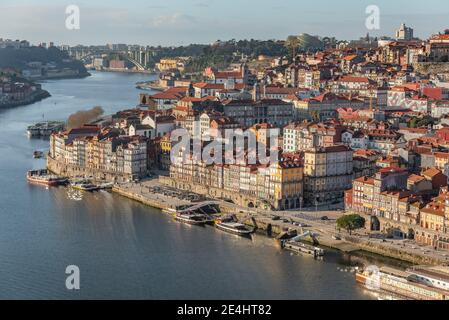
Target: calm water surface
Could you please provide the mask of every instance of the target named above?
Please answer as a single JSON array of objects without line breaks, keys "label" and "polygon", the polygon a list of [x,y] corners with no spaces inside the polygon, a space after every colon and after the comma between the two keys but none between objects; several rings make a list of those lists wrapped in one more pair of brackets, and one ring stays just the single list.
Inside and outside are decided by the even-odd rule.
[{"label": "calm water surface", "polygon": [[[29,140],[26,136],[26,126],[44,118],[50,120],[65,120],[70,113],[100,105],[109,113],[137,105],[139,90],[134,88],[136,82],[150,79],[147,75],[106,73],[93,73],[92,77],[84,79],[49,81],[42,84],[53,96],[33,105],[0,111],[0,298],[51,299],[100,299],[105,298],[166,299],[368,299],[372,297],[356,285],[352,273],[339,271],[353,261],[336,253],[329,253],[324,262],[316,261],[308,257],[296,256],[280,250],[272,240],[258,235],[251,241],[223,233],[211,227],[193,227],[180,224],[156,210],[106,192],[83,194],[71,192],[64,188],[48,189],[27,184],[24,177],[27,170],[44,166],[45,161],[32,159],[32,151],[48,149],[48,142],[43,140]],[[69,265],[78,265],[81,271],[81,290],[74,292],[65,289],[65,268]]]}]

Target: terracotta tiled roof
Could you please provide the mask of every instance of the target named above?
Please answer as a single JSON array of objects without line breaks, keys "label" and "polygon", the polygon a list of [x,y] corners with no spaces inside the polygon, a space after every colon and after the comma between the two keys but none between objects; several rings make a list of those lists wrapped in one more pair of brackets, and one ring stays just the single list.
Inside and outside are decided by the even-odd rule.
[{"label": "terracotta tiled roof", "polygon": [[355,82],[364,83],[368,83],[370,82],[368,78],[364,77],[345,76],[344,76],[342,77],[341,77],[339,81],[342,82]]},{"label": "terracotta tiled roof", "polygon": [[356,182],[362,183],[370,185],[374,185],[374,178],[364,176],[354,180]]},{"label": "terracotta tiled roof", "polygon": [[351,55],[344,57],[343,60],[346,61],[351,61],[357,58],[359,56],[355,55]]},{"label": "terracotta tiled roof", "polygon": [[416,175],[417,174],[413,174],[408,177],[408,181],[415,183],[425,180],[426,179],[422,176]]},{"label": "terracotta tiled roof", "polygon": [[436,168],[431,168],[427,170],[422,173],[424,177],[425,176],[431,178],[435,177],[437,175],[441,174],[442,172]]}]

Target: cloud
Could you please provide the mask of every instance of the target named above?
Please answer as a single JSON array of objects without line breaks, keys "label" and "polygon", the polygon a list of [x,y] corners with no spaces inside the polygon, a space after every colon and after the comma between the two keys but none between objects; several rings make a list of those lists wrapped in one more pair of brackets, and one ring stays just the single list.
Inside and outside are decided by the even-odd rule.
[{"label": "cloud", "polygon": [[209,4],[201,2],[199,2],[195,4],[196,7],[200,7],[207,8],[209,7]]},{"label": "cloud", "polygon": [[156,17],[150,21],[150,26],[157,28],[164,27],[184,27],[188,25],[196,24],[198,22],[197,21],[196,17],[190,15],[184,14],[178,12],[171,15],[165,15]]}]

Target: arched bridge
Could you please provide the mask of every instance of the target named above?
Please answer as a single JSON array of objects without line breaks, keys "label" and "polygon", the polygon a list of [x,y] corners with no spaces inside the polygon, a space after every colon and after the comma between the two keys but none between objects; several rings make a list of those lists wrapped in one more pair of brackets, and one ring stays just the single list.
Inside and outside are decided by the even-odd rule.
[{"label": "arched bridge", "polygon": [[122,59],[129,62],[134,65],[137,69],[142,71],[147,69],[143,65],[131,57],[129,56],[128,52],[121,51],[99,50],[92,51],[88,50],[80,50],[82,51],[72,50],[74,51],[69,51],[69,55],[83,62],[84,63],[86,63],[93,58],[104,54],[111,55],[116,55]]}]

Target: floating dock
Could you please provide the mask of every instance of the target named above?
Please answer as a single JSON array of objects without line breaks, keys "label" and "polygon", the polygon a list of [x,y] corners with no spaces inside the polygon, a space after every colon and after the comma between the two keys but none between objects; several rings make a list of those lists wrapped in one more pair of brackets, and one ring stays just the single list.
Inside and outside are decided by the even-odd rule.
[{"label": "floating dock", "polygon": [[46,121],[44,122],[40,122],[35,124],[28,127],[27,130],[28,137],[48,137],[53,133],[58,132],[64,129],[65,125],[65,122],[57,121]]}]

